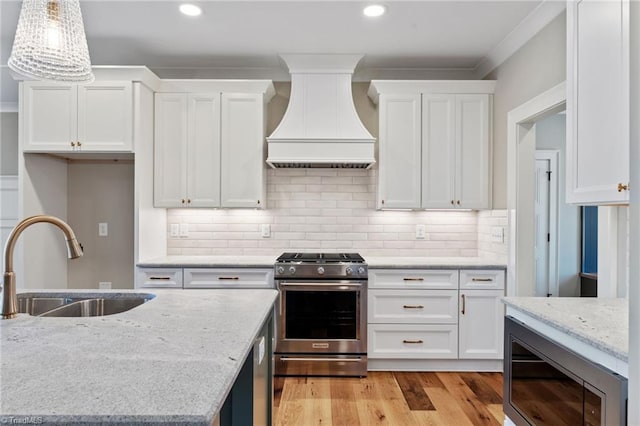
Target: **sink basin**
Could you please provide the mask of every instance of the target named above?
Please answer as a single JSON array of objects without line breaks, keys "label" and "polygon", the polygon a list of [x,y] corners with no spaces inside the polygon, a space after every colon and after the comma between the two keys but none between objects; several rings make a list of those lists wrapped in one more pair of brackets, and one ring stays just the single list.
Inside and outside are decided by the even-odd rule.
[{"label": "sink basin", "polygon": [[104,294],[105,297],[90,297],[79,295],[75,295],[67,297],[52,297],[49,295],[40,295],[32,293],[30,294],[18,295],[18,313],[27,313],[33,316],[52,317],[76,317],[99,316],[110,315],[127,311],[153,299],[155,295],[148,293],[137,293],[113,295],[108,294]]}]

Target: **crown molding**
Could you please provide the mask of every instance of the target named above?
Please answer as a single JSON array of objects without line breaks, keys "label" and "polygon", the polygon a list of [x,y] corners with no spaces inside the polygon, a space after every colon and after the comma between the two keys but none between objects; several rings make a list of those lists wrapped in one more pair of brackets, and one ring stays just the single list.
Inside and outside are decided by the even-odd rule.
[{"label": "crown molding", "polygon": [[557,0],[545,0],[533,11],[512,31],[497,45],[483,59],[475,68],[474,72],[476,79],[482,79],[505,61],[524,45],[541,30],[566,9],[566,2]]}]

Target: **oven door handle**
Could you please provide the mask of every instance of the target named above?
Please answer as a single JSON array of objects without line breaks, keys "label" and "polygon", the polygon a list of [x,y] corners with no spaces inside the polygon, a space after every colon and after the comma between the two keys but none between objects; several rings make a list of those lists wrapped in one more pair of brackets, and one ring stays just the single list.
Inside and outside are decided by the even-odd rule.
[{"label": "oven door handle", "polygon": [[322,288],[337,288],[346,290],[359,289],[363,286],[361,283],[350,282],[346,283],[309,283],[305,282],[295,283],[280,282],[278,285],[282,287],[287,287],[294,288],[292,287],[307,288],[315,288],[313,289]]},{"label": "oven door handle", "polygon": [[280,357],[280,361],[312,361],[316,362],[320,361],[325,362],[325,361],[332,362],[362,362],[362,357],[354,358],[307,358],[285,357]]}]

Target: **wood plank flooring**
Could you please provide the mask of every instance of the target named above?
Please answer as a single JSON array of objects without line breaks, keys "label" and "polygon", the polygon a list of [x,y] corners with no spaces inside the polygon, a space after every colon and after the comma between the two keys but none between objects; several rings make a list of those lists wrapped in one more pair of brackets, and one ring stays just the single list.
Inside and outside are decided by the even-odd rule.
[{"label": "wood plank flooring", "polygon": [[502,425],[504,420],[502,405],[502,373],[450,372],[369,372],[367,378],[276,377],[274,384],[274,426],[356,426],[360,425],[423,426]]}]

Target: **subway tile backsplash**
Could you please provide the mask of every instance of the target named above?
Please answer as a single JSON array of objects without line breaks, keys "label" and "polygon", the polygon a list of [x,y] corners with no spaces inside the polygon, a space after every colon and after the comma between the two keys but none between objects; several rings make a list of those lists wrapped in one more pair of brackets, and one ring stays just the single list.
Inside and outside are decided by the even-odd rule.
[{"label": "subway tile backsplash", "polygon": [[[278,255],[284,251],[354,251],[366,256],[394,256],[473,257],[481,255],[497,260],[506,255],[506,243],[502,245],[491,242],[491,228],[497,226],[506,226],[506,212],[499,210],[483,212],[435,211],[375,211],[376,183],[376,170],[324,169],[280,169],[268,171],[267,184],[268,205],[266,210],[168,209],[168,224],[189,223],[189,237],[168,237],[168,255]],[[425,226],[425,239],[416,239],[416,228],[419,224]],[[269,224],[271,237],[261,237],[261,224]]]}]

